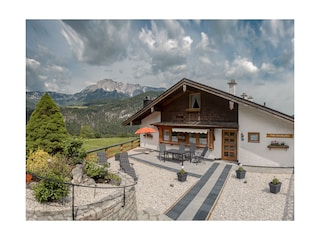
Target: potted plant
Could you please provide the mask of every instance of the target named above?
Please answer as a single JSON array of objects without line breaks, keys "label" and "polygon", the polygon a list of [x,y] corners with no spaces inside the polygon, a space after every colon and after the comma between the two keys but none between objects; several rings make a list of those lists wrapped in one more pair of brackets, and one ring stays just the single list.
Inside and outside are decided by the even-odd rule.
[{"label": "potted plant", "polygon": [[242,179],[245,178],[246,170],[244,170],[244,169],[241,165],[236,171],[236,175],[238,179]]},{"label": "potted plant", "polygon": [[271,182],[269,182],[270,191],[271,193],[275,193],[275,194],[279,192],[281,188],[281,184],[282,184],[279,180],[278,178],[274,177]]},{"label": "potted plant", "polygon": [[181,170],[178,172],[177,173],[178,181],[182,182],[186,181],[186,179],[188,174],[182,167]]}]

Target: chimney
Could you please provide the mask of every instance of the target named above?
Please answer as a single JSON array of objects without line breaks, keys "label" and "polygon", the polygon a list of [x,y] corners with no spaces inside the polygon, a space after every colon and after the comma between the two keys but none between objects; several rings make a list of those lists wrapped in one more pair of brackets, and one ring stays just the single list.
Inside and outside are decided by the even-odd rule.
[{"label": "chimney", "polygon": [[148,97],[147,95],[143,101],[143,107],[147,106],[151,101],[152,103],[152,101],[149,96]]},{"label": "chimney", "polygon": [[254,97],[250,96],[247,98],[249,101],[253,101],[253,98]]},{"label": "chimney", "polygon": [[237,84],[235,80],[233,79],[228,82],[229,88],[229,93],[234,94],[232,95],[236,95],[236,86]]},{"label": "chimney", "polygon": [[241,95],[242,98],[244,99],[248,99],[248,96],[244,91]]}]

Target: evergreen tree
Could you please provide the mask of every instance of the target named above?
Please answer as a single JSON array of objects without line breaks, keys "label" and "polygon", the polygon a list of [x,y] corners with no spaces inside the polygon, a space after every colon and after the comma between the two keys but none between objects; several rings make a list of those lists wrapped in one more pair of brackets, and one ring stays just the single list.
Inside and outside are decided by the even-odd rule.
[{"label": "evergreen tree", "polygon": [[26,128],[26,148],[28,155],[32,151],[39,149],[42,149],[50,154],[55,154],[59,152],[63,152],[64,145],[64,141],[68,139],[68,133],[64,121],[63,117],[58,107],[54,101],[47,92],[45,93],[40,100],[37,105],[31,116]]}]

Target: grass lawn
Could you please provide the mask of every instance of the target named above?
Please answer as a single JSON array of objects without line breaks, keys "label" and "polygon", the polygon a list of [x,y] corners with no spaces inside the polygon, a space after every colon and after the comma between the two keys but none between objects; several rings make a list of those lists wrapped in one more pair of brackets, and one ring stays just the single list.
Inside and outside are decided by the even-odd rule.
[{"label": "grass lawn", "polygon": [[95,149],[120,143],[128,141],[132,139],[134,139],[134,137],[116,137],[112,138],[105,138],[87,139],[83,139],[83,147],[86,151]]}]

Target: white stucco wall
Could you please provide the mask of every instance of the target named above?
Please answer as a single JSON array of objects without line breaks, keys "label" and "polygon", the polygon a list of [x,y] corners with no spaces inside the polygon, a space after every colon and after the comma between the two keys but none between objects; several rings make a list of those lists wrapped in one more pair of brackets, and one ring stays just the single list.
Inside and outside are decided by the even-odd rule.
[{"label": "white stucco wall", "polygon": [[[256,109],[245,106],[239,105],[239,122],[238,145],[238,161],[244,165],[261,166],[284,167],[294,167],[294,138],[271,138],[267,137],[267,133],[278,134],[294,134],[294,124]],[[270,149],[267,147],[273,139],[279,142],[286,142],[284,143],[290,147],[287,150],[283,149]],[[248,132],[260,132],[260,143],[254,143],[248,142]],[[241,132],[244,136],[244,141],[241,140]]]},{"label": "white stucco wall", "polygon": [[211,159],[219,159],[221,158],[222,142],[222,129],[214,129],[214,134],[215,138],[213,151],[209,149],[209,150],[206,156],[206,158]]},{"label": "white stucco wall", "polygon": [[154,133],[150,133],[154,136],[152,138],[148,137],[144,137],[143,134],[140,134],[140,146],[143,147],[150,149],[157,150],[158,150],[159,146],[159,132],[157,128],[157,127],[150,125],[161,121],[161,112],[154,112],[142,120],[140,128],[141,127],[150,127],[156,130],[156,132]]}]

